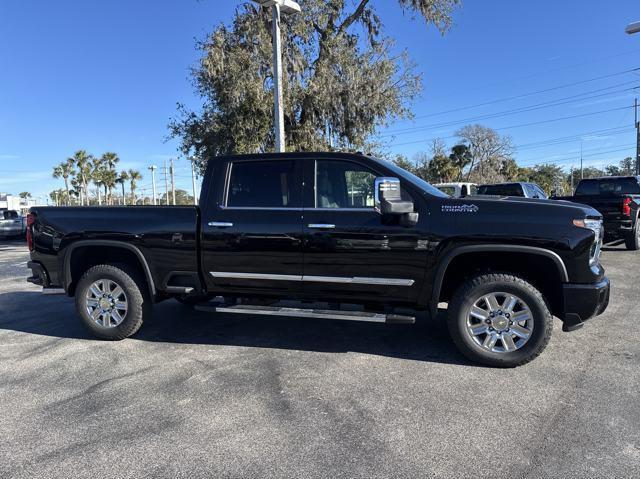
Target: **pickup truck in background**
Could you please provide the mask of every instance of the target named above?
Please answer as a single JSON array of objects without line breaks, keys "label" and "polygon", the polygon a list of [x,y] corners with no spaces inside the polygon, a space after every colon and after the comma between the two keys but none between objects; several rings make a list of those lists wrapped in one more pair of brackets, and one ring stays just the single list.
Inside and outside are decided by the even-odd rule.
[{"label": "pickup truck in background", "polygon": [[638,224],[638,220],[640,209],[640,178],[635,176],[621,176],[619,177],[605,177],[581,180],[578,185],[573,196],[563,197],[554,197],[553,199],[570,201],[591,206],[603,215],[605,241],[620,239],[624,239],[626,248],[630,250],[640,250],[640,228]]},{"label": "pickup truck in background", "polygon": [[22,216],[17,211],[4,209],[0,211],[0,237],[24,237],[25,231],[25,224]]},{"label": "pickup truck in background", "polygon": [[506,196],[531,198],[542,199],[546,199],[548,198],[540,186],[534,183],[516,182],[509,183],[486,184],[478,186],[477,193],[479,195]]},{"label": "pickup truck in background", "polygon": [[601,215],[591,207],[565,202],[519,198],[472,197],[452,198],[392,163],[356,153],[285,153],[211,158],[205,171],[199,206],[71,207],[33,207],[28,216],[27,240],[31,254],[29,281],[43,286],[43,292],[73,295],[80,320],[100,339],[123,339],[134,334],[150,316],[153,303],[172,298],[206,311],[269,315],[413,324],[415,317],[404,310],[427,310],[434,319],[440,303],[447,303],[447,326],[456,345],[469,359],[492,366],[511,367],[529,362],[540,354],[550,340],[553,314],[562,320],[565,332],[580,328],[586,320],[603,312],[609,302],[609,282],[599,261],[602,238]]}]

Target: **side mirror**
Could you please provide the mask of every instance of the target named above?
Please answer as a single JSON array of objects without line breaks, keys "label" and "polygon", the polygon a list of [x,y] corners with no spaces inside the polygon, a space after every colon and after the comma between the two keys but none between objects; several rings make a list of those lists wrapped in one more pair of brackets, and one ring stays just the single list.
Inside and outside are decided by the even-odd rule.
[{"label": "side mirror", "polygon": [[399,178],[387,177],[379,177],[375,179],[375,207],[384,215],[400,215],[413,212],[414,208],[413,202],[402,200],[400,182]]}]

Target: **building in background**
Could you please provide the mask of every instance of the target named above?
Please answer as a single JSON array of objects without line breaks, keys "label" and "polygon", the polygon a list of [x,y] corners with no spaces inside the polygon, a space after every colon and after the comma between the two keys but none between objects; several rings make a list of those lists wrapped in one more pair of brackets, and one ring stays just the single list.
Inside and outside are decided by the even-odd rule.
[{"label": "building in background", "polygon": [[22,215],[26,215],[29,209],[29,208],[43,204],[38,198],[21,198],[17,196],[5,193],[0,193],[0,210],[13,210],[17,211]]}]

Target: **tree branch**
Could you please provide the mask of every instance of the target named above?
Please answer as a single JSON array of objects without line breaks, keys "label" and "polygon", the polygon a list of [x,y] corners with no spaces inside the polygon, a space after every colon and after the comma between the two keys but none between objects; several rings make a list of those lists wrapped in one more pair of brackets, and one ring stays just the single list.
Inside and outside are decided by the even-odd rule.
[{"label": "tree branch", "polygon": [[363,12],[370,0],[362,0],[358,6],[353,13],[346,17],[342,24],[338,27],[337,34],[341,34],[342,33],[361,17]]}]

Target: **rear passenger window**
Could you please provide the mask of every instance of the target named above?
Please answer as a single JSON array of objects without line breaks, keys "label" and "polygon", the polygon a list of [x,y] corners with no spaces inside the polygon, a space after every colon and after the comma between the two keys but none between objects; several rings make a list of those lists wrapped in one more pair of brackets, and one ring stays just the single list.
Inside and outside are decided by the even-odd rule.
[{"label": "rear passenger window", "polygon": [[284,160],[276,160],[274,161],[245,161],[232,163],[227,190],[226,206],[231,207],[295,207],[300,205],[294,204],[294,161]]}]

